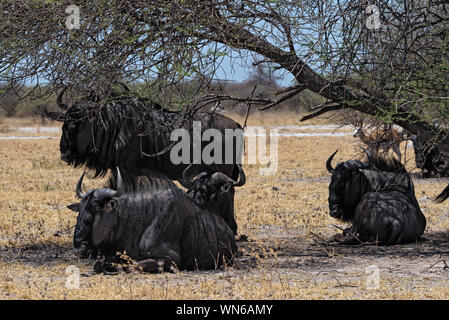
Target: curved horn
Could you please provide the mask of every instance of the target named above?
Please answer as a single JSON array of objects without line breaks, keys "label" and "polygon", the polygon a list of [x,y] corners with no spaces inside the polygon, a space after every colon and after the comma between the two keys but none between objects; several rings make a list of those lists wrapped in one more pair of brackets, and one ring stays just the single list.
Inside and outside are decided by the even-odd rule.
[{"label": "curved horn", "polygon": [[230,182],[232,183],[234,187],[238,187],[243,186],[246,182],[246,177],[241,167],[242,166],[237,164],[237,165],[239,169],[239,177],[237,181],[235,181],[231,178],[225,174],[221,172],[217,172],[212,175],[212,176],[214,183]]},{"label": "curved horn", "polygon": [[193,173],[189,172],[191,171],[193,167],[193,163],[192,163],[186,167],[183,172],[183,182],[180,181],[180,182],[184,187],[188,188],[192,187],[194,182],[193,183],[192,177],[193,179]]},{"label": "curved horn", "polygon": [[105,188],[98,189],[94,192],[94,196],[98,199],[108,198],[119,197],[125,193],[124,185],[120,171],[117,166],[117,175],[116,190]]},{"label": "curved horn", "polygon": [[335,155],[338,151],[337,149],[328,159],[326,162],[326,166],[327,170],[331,173],[333,173],[334,169],[335,168],[333,168],[331,163]]},{"label": "curved horn", "polygon": [[116,192],[115,197],[119,197],[125,193],[125,190],[121,174],[119,169],[117,166],[117,188]]},{"label": "curved horn", "polygon": [[85,195],[84,193],[83,195],[82,188],[82,183],[84,176],[86,172],[84,170],[84,172],[81,176],[76,186],[76,194],[80,199],[84,199]]},{"label": "curved horn", "polygon": [[212,176],[212,180],[214,184],[223,183],[233,183],[233,186],[236,182],[234,180],[225,174],[221,172],[215,172]]},{"label": "curved horn", "polygon": [[65,114],[60,112],[47,112],[49,111],[45,108],[44,110],[45,114],[45,116],[51,119],[56,121],[63,122],[65,121]]},{"label": "curved horn", "polygon": [[57,98],[57,102],[58,106],[62,109],[65,110],[69,107],[67,105],[62,102],[62,98],[64,94],[67,89],[67,86],[66,88],[65,86],[59,94]]},{"label": "curved horn", "polygon": [[368,167],[370,166],[372,157],[371,153],[366,149],[362,146],[359,147],[364,151],[367,156],[368,161],[366,165]]},{"label": "curved horn", "polygon": [[233,183],[235,187],[239,187],[244,185],[246,182],[246,177],[242,168],[240,164],[237,164],[237,165],[239,169],[239,177],[237,181]]}]

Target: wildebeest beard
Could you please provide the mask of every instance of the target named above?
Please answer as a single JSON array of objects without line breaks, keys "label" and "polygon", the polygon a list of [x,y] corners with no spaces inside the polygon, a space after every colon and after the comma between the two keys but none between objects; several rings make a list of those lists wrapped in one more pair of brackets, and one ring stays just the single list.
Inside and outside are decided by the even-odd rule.
[{"label": "wildebeest beard", "polygon": [[[170,140],[170,135],[173,130],[183,128],[191,133],[193,126],[192,121],[201,121],[201,129],[216,128],[223,133],[225,129],[242,129],[240,125],[232,120],[221,115],[204,112],[197,112],[193,116],[183,112],[173,112],[165,109],[159,105],[142,99],[128,99],[126,100],[112,101],[101,106],[90,101],[81,100],[74,105],[62,116],[64,120],[63,131],[60,143],[61,158],[72,166],[77,167],[83,165],[94,171],[95,177],[106,175],[108,168],[112,170],[118,167],[138,171],[147,168],[164,173],[170,179],[179,180],[187,164],[174,165],[170,158],[170,148],[178,142]],[[238,178],[238,168],[233,164],[218,164],[212,166],[217,171],[223,172],[234,179]],[[234,164],[239,153],[234,145]]]}]

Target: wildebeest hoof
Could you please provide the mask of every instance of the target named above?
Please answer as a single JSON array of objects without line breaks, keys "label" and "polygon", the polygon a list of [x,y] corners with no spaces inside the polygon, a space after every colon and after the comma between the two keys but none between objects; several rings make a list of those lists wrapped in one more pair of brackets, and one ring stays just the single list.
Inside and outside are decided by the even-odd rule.
[{"label": "wildebeest hoof", "polygon": [[98,274],[103,272],[104,270],[104,262],[102,261],[97,261],[94,265],[94,272]]},{"label": "wildebeest hoof", "polygon": [[241,234],[237,240],[237,241],[244,242],[248,242],[248,236],[243,234]]},{"label": "wildebeest hoof", "polygon": [[335,242],[339,244],[346,244],[344,245],[351,244],[358,244],[359,242],[351,236],[339,233],[337,234],[336,234],[329,239],[329,242]]},{"label": "wildebeest hoof", "polygon": [[328,239],[328,242],[338,242],[341,237],[343,237],[343,235],[339,233],[340,234],[336,234],[332,236]]}]

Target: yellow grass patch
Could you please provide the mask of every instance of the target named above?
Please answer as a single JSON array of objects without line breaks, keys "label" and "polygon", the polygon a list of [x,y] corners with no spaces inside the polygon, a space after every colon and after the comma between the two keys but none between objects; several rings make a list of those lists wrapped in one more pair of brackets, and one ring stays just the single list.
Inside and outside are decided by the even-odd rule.
[{"label": "yellow grass patch", "polygon": [[[325,167],[325,161],[332,152],[339,149],[334,162],[363,157],[356,139],[351,136],[337,137],[279,137],[279,168],[274,176],[259,175],[259,166],[244,164],[248,183],[236,191],[235,207],[239,233],[248,235],[250,242],[240,243],[241,257],[237,258],[235,266],[224,270],[151,275],[135,272],[116,275],[95,275],[92,271],[94,260],[80,260],[72,252],[73,227],[76,222],[76,214],[67,209],[66,205],[76,201],[74,188],[82,172],[69,167],[59,159],[59,139],[0,141],[0,299],[394,299],[449,298],[449,269],[445,267],[449,238],[449,201],[437,205],[431,201],[449,182],[447,179],[415,179],[416,196],[427,219],[426,242],[404,246],[343,248],[323,245],[321,241],[340,231],[331,225],[345,226],[328,215],[328,193],[329,175]],[[270,117],[261,114],[250,118],[248,125],[298,125],[299,115],[278,115]],[[367,286],[366,268],[370,265],[378,265],[380,272],[379,288],[370,290]],[[79,289],[68,289],[67,282],[71,273],[66,274],[67,267],[74,265],[80,270]],[[39,125],[21,120],[19,124],[6,118],[1,126]],[[89,188],[101,186],[105,179],[87,179],[84,183]],[[414,171],[413,151],[409,148],[407,152],[407,169]],[[241,124],[244,118],[235,116]]]}]

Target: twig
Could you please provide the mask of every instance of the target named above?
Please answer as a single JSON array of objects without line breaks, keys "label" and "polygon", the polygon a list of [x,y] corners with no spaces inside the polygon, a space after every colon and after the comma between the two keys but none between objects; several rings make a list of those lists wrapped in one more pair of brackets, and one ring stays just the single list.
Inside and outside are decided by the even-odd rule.
[{"label": "twig", "polygon": [[424,270],[424,272],[427,271],[436,265],[441,262],[445,263],[444,264],[443,270],[446,269],[448,269],[449,267],[449,266],[446,262],[445,260],[441,260],[437,261],[437,262],[433,264],[429,267]]},{"label": "twig", "polygon": [[356,239],[358,241],[359,241],[360,244],[364,244],[363,243],[357,236],[347,232],[346,230],[338,226],[332,224],[330,225],[344,232],[344,234],[348,234],[351,238]]},{"label": "twig", "polygon": [[338,104],[338,105],[329,106],[325,106],[320,110],[316,112],[303,117],[303,118],[300,119],[300,122],[302,122],[318,116],[327,112],[337,110],[343,109],[343,105]]},{"label": "twig", "polygon": [[337,287],[351,287],[355,288],[359,286],[351,285],[343,284],[334,276],[332,277],[338,282],[338,286],[334,286]]}]

